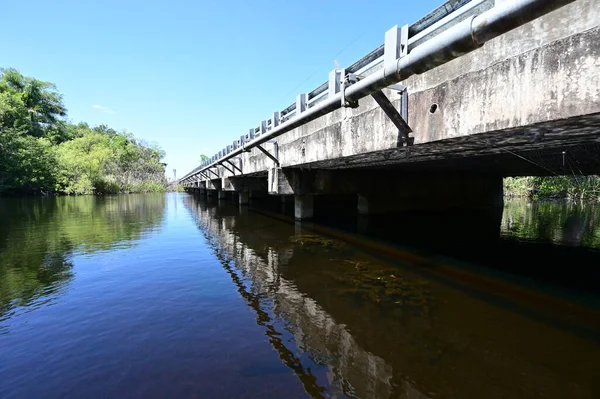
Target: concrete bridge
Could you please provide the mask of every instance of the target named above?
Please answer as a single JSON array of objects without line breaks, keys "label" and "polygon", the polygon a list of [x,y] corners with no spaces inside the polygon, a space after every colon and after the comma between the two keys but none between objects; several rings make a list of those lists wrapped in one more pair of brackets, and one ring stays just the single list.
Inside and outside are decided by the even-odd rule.
[{"label": "concrete bridge", "polygon": [[233,191],[243,206],[254,195],[294,195],[296,219],[311,218],[314,211],[314,195],[347,195],[356,197],[358,212],[364,214],[445,207],[475,207],[502,206],[502,178],[506,176],[580,174],[600,173],[600,8],[600,0],[450,0],[414,24],[393,28],[385,32],[385,43],[351,66],[331,71],[327,82],[308,93],[298,94],[295,103],[272,115],[181,179],[187,190],[197,190],[222,198]]}]

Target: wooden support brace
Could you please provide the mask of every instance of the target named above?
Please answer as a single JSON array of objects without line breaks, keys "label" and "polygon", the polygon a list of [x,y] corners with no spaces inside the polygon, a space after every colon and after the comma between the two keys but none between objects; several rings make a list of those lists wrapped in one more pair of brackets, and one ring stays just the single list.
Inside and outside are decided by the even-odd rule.
[{"label": "wooden support brace", "polygon": [[404,137],[404,142],[409,146],[413,144],[414,139],[409,137],[409,133],[413,132],[408,124],[383,92],[379,91],[371,94],[371,95],[377,103],[382,109],[388,117],[396,126]]}]

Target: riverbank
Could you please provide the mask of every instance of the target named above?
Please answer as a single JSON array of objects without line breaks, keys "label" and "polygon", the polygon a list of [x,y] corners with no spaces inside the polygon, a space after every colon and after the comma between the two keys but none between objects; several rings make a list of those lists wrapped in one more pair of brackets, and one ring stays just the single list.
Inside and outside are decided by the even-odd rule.
[{"label": "riverbank", "polygon": [[531,199],[556,199],[587,200],[600,201],[600,177],[596,175],[587,176],[575,175],[571,176],[562,176],[540,177],[536,176],[520,177],[510,177],[504,179],[504,194],[506,198],[519,197]]},{"label": "riverbank", "polygon": [[117,131],[105,125],[91,126],[83,122],[76,124],[67,121],[67,111],[64,105],[62,94],[58,92],[54,84],[23,76],[16,69],[0,69],[0,195],[57,194],[75,195],[88,194],[108,194],[130,192],[159,192],[166,191],[167,184],[165,176],[164,152],[156,143],[148,143],[125,131]]}]

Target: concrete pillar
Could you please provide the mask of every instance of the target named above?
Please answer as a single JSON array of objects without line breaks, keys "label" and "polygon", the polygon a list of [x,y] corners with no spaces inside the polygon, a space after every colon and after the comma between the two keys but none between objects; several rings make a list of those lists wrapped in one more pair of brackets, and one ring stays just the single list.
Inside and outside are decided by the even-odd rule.
[{"label": "concrete pillar", "polygon": [[365,214],[360,212],[360,208],[359,210],[359,214],[357,218],[357,233],[362,234],[366,233],[367,231],[370,219],[368,218],[370,217]]},{"label": "concrete pillar", "polygon": [[209,189],[205,191],[207,191],[207,196],[209,197],[213,197],[215,195],[216,191],[216,190]]},{"label": "concrete pillar", "polygon": [[295,219],[300,220],[311,219],[314,215],[314,195],[295,195],[294,199]]},{"label": "concrete pillar", "polygon": [[369,201],[368,199],[365,195],[359,194],[357,196],[357,210],[359,215],[367,215],[370,213],[369,210]]},{"label": "concrete pillar", "polygon": [[238,199],[239,197],[239,205],[248,205],[249,203],[249,192],[247,191],[240,191],[239,194]]},{"label": "concrete pillar", "polygon": [[224,191],[219,190],[218,193],[218,199],[221,200],[226,199],[226,192]]}]

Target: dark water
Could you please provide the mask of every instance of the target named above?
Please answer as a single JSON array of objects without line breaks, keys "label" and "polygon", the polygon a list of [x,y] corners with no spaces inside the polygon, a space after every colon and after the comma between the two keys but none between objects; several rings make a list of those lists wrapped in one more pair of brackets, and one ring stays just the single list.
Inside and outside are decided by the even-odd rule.
[{"label": "dark water", "polygon": [[506,202],[499,234],[495,235],[483,216],[453,214],[449,222],[439,214],[424,223],[412,223],[407,216],[399,221],[354,220],[348,228],[333,217],[328,226],[319,223],[298,225],[278,210],[280,203],[240,209],[232,202],[210,201],[183,194],[104,197],[0,199],[0,398],[116,397],[120,398],[229,397],[494,398],[600,398],[600,302],[597,295],[600,239],[600,206],[587,204]]}]

